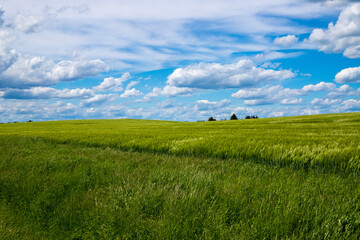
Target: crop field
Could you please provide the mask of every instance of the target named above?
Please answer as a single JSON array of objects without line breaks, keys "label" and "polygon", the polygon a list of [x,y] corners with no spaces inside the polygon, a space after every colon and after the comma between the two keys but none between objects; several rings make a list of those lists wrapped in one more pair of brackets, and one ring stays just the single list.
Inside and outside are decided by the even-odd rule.
[{"label": "crop field", "polygon": [[358,239],[360,235],[360,113],[348,113],[295,117],[208,122],[181,122],[138,120],[82,120],[0,124],[0,239],[229,239],[270,239],[274,238],[317,239]]},{"label": "crop field", "polygon": [[59,143],[74,143],[86,146],[109,147],[125,151],[130,151],[177,155],[178,156],[210,157],[224,159],[234,158],[240,160],[250,160],[258,162],[264,162],[308,168],[318,166],[329,169],[360,169],[360,113],[350,113],[346,114],[336,114],[266,119],[255,119],[231,121],[205,122],[182,122],[135,120],[90,120],[28,123],[6,124],[0,125],[0,134],[39,137]]}]

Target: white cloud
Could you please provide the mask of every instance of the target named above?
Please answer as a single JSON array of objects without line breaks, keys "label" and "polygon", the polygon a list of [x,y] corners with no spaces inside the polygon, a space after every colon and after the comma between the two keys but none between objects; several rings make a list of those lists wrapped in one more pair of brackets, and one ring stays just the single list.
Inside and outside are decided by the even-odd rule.
[{"label": "white cloud", "polygon": [[156,106],[160,108],[170,108],[175,106],[176,102],[175,100],[171,99],[167,99],[157,104]]},{"label": "white cloud", "polygon": [[222,108],[231,104],[231,100],[225,99],[222,100],[218,102],[211,102],[207,100],[197,100],[195,106],[195,110],[198,111],[203,111],[212,110],[220,108]]},{"label": "white cloud", "polygon": [[342,110],[351,111],[360,111],[360,100],[351,99],[344,101],[342,104],[342,108],[341,108]]},{"label": "white cloud", "polygon": [[284,88],[279,85],[275,86],[269,86],[261,88],[242,89],[237,92],[232,94],[232,97],[240,99],[246,99],[244,102],[245,105],[263,105],[276,103],[285,104],[298,104],[302,103],[302,99],[297,99],[295,97],[305,95],[300,89],[294,89]]},{"label": "white cloud", "polygon": [[242,89],[241,89],[235,93],[234,92],[231,96],[235,98],[242,99],[254,99],[265,98],[273,96],[283,89],[284,88],[279,85],[275,86],[274,86],[262,88]]},{"label": "white cloud", "polygon": [[309,38],[310,42],[313,42],[317,44],[320,51],[338,53],[343,52],[344,57],[353,58],[360,58],[360,27],[359,29],[360,21],[360,3],[355,3],[348,7],[343,10],[340,15],[335,25],[333,23],[329,23],[327,30],[319,29],[314,29],[311,34]]},{"label": "white cloud", "polygon": [[3,16],[5,12],[2,7],[1,5],[0,8],[0,28],[4,23]]},{"label": "white cloud", "polygon": [[140,96],[142,93],[138,90],[134,88],[130,89],[126,89],[124,93],[119,96],[122,98],[130,98]]},{"label": "white cloud", "polygon": [[150,92],[145,95],[143,99],[137,101],[140,102],[148,102],[152,101],[155,97],[157,97],[161,95],[168,97],[175,97],[179,96],[184,97],[191,96],[195,91],[196,93],[196,89],[184,87],[166,86],[163,89],[156,87]]},{"label": "white cloud", "polygon": [[126,89],[129,89],[138,84],[139,84],[139,81],[131,81],[127,84]]},{"label": "white cloud", "polygon": [[66,60],[55,63],[53,61],[47,60],[43,57],[33,57],[31,58],[19,57],[9,68],[0,75],[0,87],[15,87],[38,86],[44,86],[53,85],[63,81],[71,81],[87,77],[94,76],[100,73],[108,70],[108,66],[101,60],[76,60],[74,61]]},{"label": "white cloud", "polygon": [[329,91],[336,90],[335,84],[331,83],[320,82],[320,83],[314,85],[312,84],[307,85],[300,89],[295,89],[285,88],[279,85],[273,86],[268,86],[261,88],[257,88],[241,89],[235,93],[230,96],[240,99],[245,99],[244,104],[253,106],[258,105],[264,105],[278,103],[285,105],[291,105],[302,104],[303,102],[302,98],[295,98],[297,97],[307,95],[312,92]]},{"label": "white cloud", "polygon": [[281,64],[282,63],[276,62],[275,63],[269,62],[265,62],[265,63],[261,65],[261,67],[266,68],[270,68],[274,69],[278,68]]},{"label": "white cloud", "polygon": [[10,99],[66,99],[87,98],[91,97],[95,94],[92,90],[86,89],[64,89],[60,90],[52,88],[46,87],[33,87],[35,88],[25,89],[11,89],[3,93],[3,98]]},{"label": "white cloud", "polygon": [[58,114],[65,115],[65,116],[71,114],[69,115],[73,115],[76,114],[77,110],[77,106],[71,103],[58,102],[57,101],[55,110],[54,112]]},{"label": "white cloud", "polygon": [[306,92],[329,91],[334,90],[336,89],[336,85],[332,83],[321,82],[315,85],[311,84],[305,86],[301,89],[302,91],[308,93]]},{"label": "white cloud", "polygon": [[127,72],[123,74],[122,75],[120,78],[109,77],[104,79],[102,83],[100,85],[93,88],[96,91],[113,91],[118,92],[116,91],[121,91],[123,90],[122,83],[130,79],[131,77],[130,73]]},{"label": "white cloud", "polygon": [[281,100],[281,104],[286,105],[298,105],[303,103],[303,99],[301,98],[297,99],[285,99]]},{"label": "white cloud", "polygon": [[167,84],[171,86],[182,87],[186,87],[206,89],[218,89],[242,87],[249,87],[257,85],[261,83],[276,80],[282,80],[294,77],[294,73],[288,70],[281,70],[277,71],[270,69],[264,69],[260,67],[256,67],[251,60],[240,60],[239,62],[232,64],[226,64],[224,65],[216,63],[201,63],[194,65],[187,66],[186,68],[177,68],[172,74],[168,76]]},{"label": "white cloud", "polygon": [[274,99],[255,99],[251,100],[246,100],[245,99],[244,104],[249,106],[264,105],[268,105],[273,104],[277,101]]},{"label": "white cloud", "polygon": [[351,87],[350,86],[345,84],[327,94],[326,97],[331,98],[339,98],[347,96],[360,96],[360,88],[359,88],[356,90],[355,90]]},{"label": "white cloud", "polygon": [[[5,71],[17,60],[18,56],[18,55],[14,49],[9,48],[8,44],[9,45],[12,39],[12,37],[10,33],[6,31],[0,31],[0,74]],[[1,14],[1,10],[0,12]]]},{"label": "white cloud", "polygon": [[111,94],[98,94],[93,97],[88,99],[82,100],[80,104],[80,107],[95,107],[105,103],[106,102],[108,102],[110,100],[114,100],[114,96]]},{"label": "white cloud", "polygon": [[81,61],[72,61],[66,60],[62,61],[55,65],[50,73],[48,73],[48,76],[56,81],[71,81],[77,79],[96,75],[101,72],[107,71],[108,69],[107,65],[103,61],[96,59],[97,60]]},{"label": "white cloud", "polygon": [[321,110],[308,108],[303,110],[302,110],[300,114],[301,115],[314,115],[322,113],[319,111]]},{"label": "white cloud", "polygon": [[40,28],[40,24],[42,20],[40,17],[28,16],[19,15],[15,18],[14,23],[14,28],[25,33],[31,33],[39,30]]},{"label": "white cloud", "polygon": [[340,99],[332,99],[324,98],[326,99],[315,98],[315,99],[311,101],[311,105],[318,106],[331,106],[336,105],[341,103],[343,101]]},{"label": "white cloud", "polygon": [[338,73],[337,73],[335,77],[335,81],[339,83],[360,83],[360,67],[356,67],[352,68],[347,68],[342,70]]},{"label": "white cloud", "polygon": [[168,97],[183,96],[189,96],[196,91],[195,89],[186,87],[167,86],[166,86],[160,91],[156,91],[160,94]]},{"label": "white cloud", "polygon": [[298,42],[299,38],[294,35],[286,35],[288,36],[278,37],[274,39],[274,43],[277,44],[285,46],[288,46],[293,44],[297,42]]},{"label": "white cloud", "polygon": [[304,54],[303,52],[288,52],[290,53],[275,51],[264,51],[264,53],[260,53],[255,55],[253,58],[255,62],[260,63],[264,62],[269,61],[280,59],[295,58],[300,56]]}]

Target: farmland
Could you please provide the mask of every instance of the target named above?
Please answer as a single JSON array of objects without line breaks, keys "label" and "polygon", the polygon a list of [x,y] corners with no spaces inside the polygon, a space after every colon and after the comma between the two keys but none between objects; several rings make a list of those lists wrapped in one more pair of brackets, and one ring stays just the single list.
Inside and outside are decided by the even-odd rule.
[{"label": "farmland", "polygon": [[0,124],[0,238],[57,239],[175,239],[198,238],[210,239],[249,238],[357,238],[360,234],[360,158],[360,113],[309,116],[193,123],[143,120],[85,120]]}]

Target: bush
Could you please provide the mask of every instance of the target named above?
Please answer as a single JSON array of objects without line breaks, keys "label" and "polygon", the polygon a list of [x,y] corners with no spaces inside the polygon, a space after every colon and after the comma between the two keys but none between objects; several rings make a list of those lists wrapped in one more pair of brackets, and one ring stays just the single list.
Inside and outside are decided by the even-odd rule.
[{"label": "bush", "polygon": [[215,121],[217,120],[212,117],[211,117],[207,120],[210,121]]}]

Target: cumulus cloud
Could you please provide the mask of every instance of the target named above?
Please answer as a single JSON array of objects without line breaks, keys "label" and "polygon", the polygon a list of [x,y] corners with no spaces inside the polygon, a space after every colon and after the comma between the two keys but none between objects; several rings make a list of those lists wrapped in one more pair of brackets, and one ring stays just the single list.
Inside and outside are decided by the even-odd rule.
[{"label": "cumulus cloud", "polygon": [[281,70],[277,71],[272,69],[264,69],[260,67],[256,67],[251,60],[240,60],[239,62],[232,64],[205,63],[201,63],[194,65],[187,66],[186,68],[177,68],[172,74],[168,76],[167,84],[171,86],[196,88],[205,89],[218,89],[242,87],[249,87],[257,85],[261,83],[276,80],[282,80],[291,78],[295,76],[295,74],[288,70]]},{"label": "cumulus cloud", "polygon": [[261,65],[261,67],[266,68],[270,68],[274,69],[278,68],[281,64],[282,63],[276,62],[275,63],[269,62],[265,62],[265,63]]},{"label": "cumulus cloud", "polygon": [[286,35],[288,36],[278,37],[274,39],[274,43],[277,44],[285,46],[288,46],[293,44],[297,42],[298,42],[299,38],[294,35]]},{"label": "cumulus cloud", "polygon": [[5,71],[0,76],[0,87],[16,87],[39,86],[44,86],[53,85],[63,81],[71,81],[87,77],[94,76],[100,73],[108,70],[108,66],[102,61],[98,59],[94,60],[78,60],[74,61],[66,60],[55,63],[53,61],[47,60],[43,57],[34,57],[30,58],[20,57]]},{"label": "cumulus cloud", "polygon": [[111,94],[97,94],[91,98],[83,100],[80,103],[80,107],[95,107],[105,103],[106,102],[107,102],[114,99],[114,96]]},{"label": "cumulus cloud", "polygon": [[139,83],[139,81],[131,81],[127,84],[126,89],[131,89],[131,88]]},{"label": "cumulus cloud", "polygon": [[5,12],[4,11],[1,5],[0,7],[0,28],[4,23],[3,16]]},{"label": "cumulus cloud", "polygon": [[335,77],[335,81],[339,83],[360,83],[360,67],[356,67],[352,68],[347,68],[342,70],[338,73],[337,73]]},{"label": "cumulus cloud", "polygon": [[246,100],[245,99],[244,104],[249,106],[264,105],[270,105],[275,103],[277,101],[274,99],[256,99],[252,100]]},{"label": "cumulus cloud", "polygon": [[303,99],[301,98],[297,99],[285,99],[281,100],[281,104],[286,105],[296,105],[301,104],[303,103]]},{"label": "cumulus cloud", "polygon": [[147,93],[144,97],[143,99],[136,100],[136,102],[150,102],[154,100],[154,98],[159,97],[157,96],[176,97],[186,97],[190,96],[197,91],[196,89],[192,88],[184,87],[166,86],[163,88],[154,87],[152,91]]},{"label": "cumulus cloud", "polygon": [[212,110],[220,108],[222,108],[231,104],[231,100],[225,99],[218,102],[213,102],[206,100],[197,100],[195,106],[195,110],[198,111],[203,111]]},{"label": "cumulus cloud", "polygon": [[360,88],[359,88],[356,90],[355,90],[351,87],[350,86],[345,84],[327,94],[326,97],[331,98],[339,98],[347,96],[360,96]]},{"label": "cumulus cloud", "polygon": [[261,88],[242,89],[237,92],[232,94],[232,97],[240,99],[246,99],[244,102],[245,105],[261,105],[272,104],[278,102],[282,104],[299,104],[303,101],[295,98],[298,96],[305,95],[302,91],[298,89],[294,89],[284,88],[279,85],[274,86],[269,86]]},{"label": "cumulus cloud", "polygon": [[46,87],[33,87],[35,88],[25,89],[11,89],[7,91],[4,91],[3,95],[2,97],[6,99],[68,99],[83,98],[87,98],[91,97],[95,94],[92,90],[86,89],[64,89],[60,90],[52,88]]},{"label": "cumulus cloud", "polygon": [[309,92],[326,91],[330,91],[336,89],[336,85],[332,83],[321,82],[315,85],[311,84],[304,86],[301,90],[304,92]]},{"label": "cumulus cloud", "polygon": [[306,108],[307,109],[303,109],[300,114],[301,115],[311,115],[320,114],[320,110],[316,109]]},{"label": "cumulus cloud", "polygon": [[360,100],[350,99],[348,100],[347,100],[342,103],[342,107],[341,108],[342,110],[351,111],[360,111]]},{"label": "cumulus cloud", "polygon": [[71,103],[65,103],[60,101],[56,103],[56,106],[54,112],[58,114],[65,115],[72,115],[76,114],[77,110],[77,106]]},{"label": "cumulus cloud", "polygon": [[322,107],[324,107],[336,105],[341,103],[343,101],[340,99],[334,99],[324,98],[326,99],[315,98],[315,99],[311,101],[311,105]]},{"label": "cumulus cloud", "polygon": [[40,24],[42,20],[43,19],[39,17],[29,16],[18,15],[15,19],[14,22],[14,28],[25,33],[31,33],[39,30],[40,28]]},{"label": "cumulus cloud", "polygon": [[167,86],[166,86],[161,90],[155,90],[157,93],[168,97],[183,96],[189,96],[196,91],[195,89],[186,87]]},{"label": "cumulus cloud", "polygon": [[[5,71],[17,60],[18,56],[18,55],[14,49],[9,48],[9,46],[8,46],[12,39],[12,37],[10,33],[6,31],[0,31],[0,74]],[[1,14],[1,10],[0,12]]]},{"label": "cumulus cloud", "polygon": [[123,74],[122,75],[120,78],[109,77],[104,79],[102,83],[100,85],[93,88],[96,91],[115,91],[115,92],[124,90],[123,89],[122,84],[126,81],[130,79],[131,77],[130,73],[127,72]]},{"label": "cumulus cloud", "polygon": [[307,85],[300,89],[295,89],[285,88],[279,85],[273,86],[268,86],[261,88],[257,88],[241,89],[235,93],[230,96],[240,99],[245,99],[244,104],[247,105],[267,105],[271,104],[278,103],[285,105],[291,105],[302,104],[303,101],[302,98],[298,98],[296,97],[307,95],[312,92],[327,91],[336,90],[335,84],[331,83],[320,82],[320,83],[314,85],[312,84]]},{"label": "cumulus cloud", "polygon": [[288,52],[270,51],[266,51],[263,53],[255,54],[254,61],[259,63],[269,61],[280,59],[295,58],[304,54],[303,52],[292,52],[286,53]]},{"label": "cumulus cloud", "polygon": [[176,101],[172,99],[167,99],[157,104],[157,107],[164,108],[170,108],[175,106]]},{"label": "cumulus cloud", "polygon": [[313,30],[309,38],[310,42],[313,42],[317,44],[320,51],[323,51],[329,53],[338,53],[343,52],[344,57],[353,58],[360,58],[360,27],[359,29],[360,21],[360,3],[355,3],[348,7],[343,10],[339,16],[336,24],[330,23],[329,22],[328,29],[323,30],[318,28]]},{"label": "cumulus cloud", "polygon": [[130,98],[140,96],[142,93],[138,90],[134,88],[130,89],[126,89],[124,93],[119,96],[122,98]]}]

